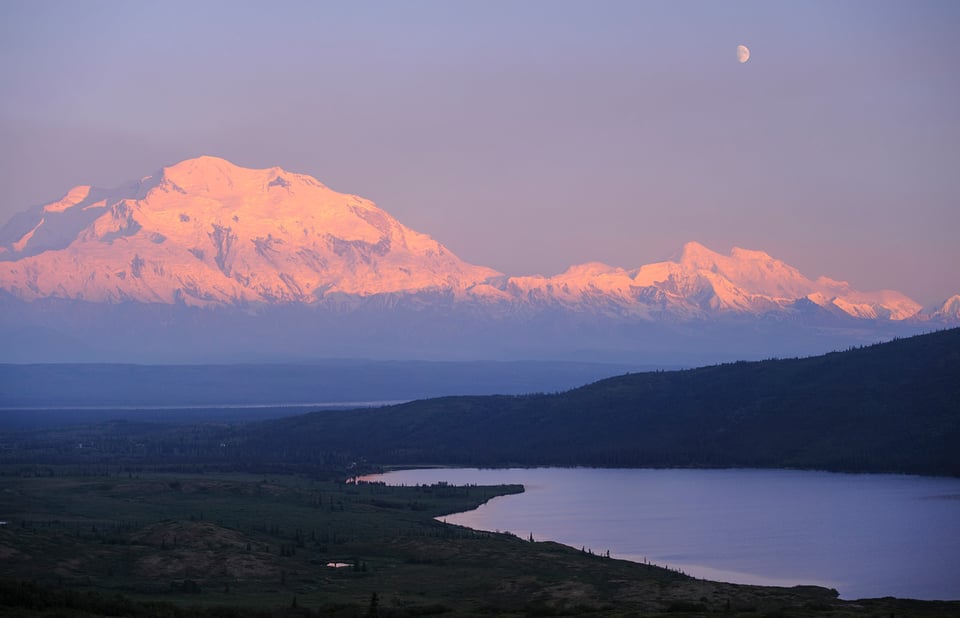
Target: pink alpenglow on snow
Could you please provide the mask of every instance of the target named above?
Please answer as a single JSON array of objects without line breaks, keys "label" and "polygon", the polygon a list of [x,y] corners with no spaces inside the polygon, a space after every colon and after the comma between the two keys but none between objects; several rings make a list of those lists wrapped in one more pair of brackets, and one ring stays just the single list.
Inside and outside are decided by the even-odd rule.
[{"label": "pink alpenglow on snow", "polygon": [[309,302],[323,295],[337,293],[365,296],[443,287],[463,296],[466,287],[500,274],[493,270],[466,264],[429,236],[408,229],[367,199],[335,192],[313,178],[276,168],[257,170],[240,168],[220,158],[204,156],[178,163],[127,187],[95,194],[87,187],[76,187],[63,198],[36,211],[41,219],[8,247],[0,267],[0,287],[26,299],[54,296],[100,302],[130,301],[203,305],[244,302]]},{"label": "pink alpenglow on snow", "polygon": [[[761,314],[796,311],[803,303],[855,318],[901,321],[921,317],[921,305],[897,291],[862,292],[845,282],[822,277],[811,279],[766,252],[735,248],[726,256],[695,242],[687,243],[675,259],[626,269],[595,262],[572,266],[559,275],[510,277],[490,268],[466,263],[432,237],[410,229],[366,198],[335,192],[314,178],[277,168],[245,169],[217,157],[204,156],[180,162],[126,186],[109,190],[80,185],[59,199],[16,216],[0,230],[0,288],[25,301],[48,297],[112,303],[123,301],[199,306],[298,303],[309,304],[340,297],[438,294],[457,303],[474,303],[495,313],[506,309],[551,307],[652,320],[667,315],[691,319],[723,314]],[[934,313],[941,317],[960,317],[960,297],[953,297]]]}]

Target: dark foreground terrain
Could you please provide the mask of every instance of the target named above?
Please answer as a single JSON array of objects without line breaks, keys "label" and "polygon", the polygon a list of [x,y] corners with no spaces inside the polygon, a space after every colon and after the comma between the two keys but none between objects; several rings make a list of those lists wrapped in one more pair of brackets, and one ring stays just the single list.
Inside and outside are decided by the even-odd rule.
[{"label": "dark foreground terrain", "polygon": [[536,615],[805,616],[960,616],[960,602],[926,602],[891,599],[839,601],[834,591],[814,587],[780,588],[725,584],[699,580],[658,567],[605,558],[600,554],[546,542],[530,542],[515,534],[477,532],[435,521],[434,516],[472,508],[494,496],[522,491],[521,487],[388,487],[378,484],[354,484],[290,475],[155,472],[144,469],[5,466],[0,481],[0,591],[0,616],[299,616]]}]

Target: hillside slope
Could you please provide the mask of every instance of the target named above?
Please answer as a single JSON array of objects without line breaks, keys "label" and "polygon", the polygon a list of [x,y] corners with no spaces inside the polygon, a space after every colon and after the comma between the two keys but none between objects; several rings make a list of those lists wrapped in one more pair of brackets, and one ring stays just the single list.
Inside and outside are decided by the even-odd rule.
[{"label": "hillside slope", "polygon": [[249,428],[242,440],[245,451],[302,459],[333,452],[386,464],[431,463],[489,465],[709,466],[797,467],[836,470],[960,475],[960,328],[811,358],[727,364],[682,371],[627,374],[560,394],[439,398],[372,410],[316,413],[269,422]]}]

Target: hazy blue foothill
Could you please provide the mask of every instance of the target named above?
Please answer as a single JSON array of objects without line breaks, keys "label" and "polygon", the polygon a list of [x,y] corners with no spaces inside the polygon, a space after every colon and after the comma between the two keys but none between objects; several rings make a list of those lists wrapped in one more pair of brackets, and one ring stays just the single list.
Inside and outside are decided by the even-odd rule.
[{"label": "hazy blue foothill", "polygon": [[654,368],[642,365],[577,362],[483,362],[379,361],[345,359],[299,364],[165,365],[83,364],[0,364],[0,425],[45,426],[123,418],[168,422],[261,420],[329,408],[351,408],[457,394],[515,394],[563,391],[613,375]]},{"label": "hazy blue foothill", "polygon": [[7,345],[0,347],[0,363],[116,363],[159,364],[310,363],[319,358],[361,358],[381,360],[474,361],[479,359],[505,361],[531,360],[610,363],[626,366],[687,367],[731,361],[810,355],[924,333],[953,323],[857,319],[829,312],[809,302],[786,315],[756,316],[726,316],[690,321],[625,320],[614,311],[580,313],[550,306],[538,308],[536,315],[501,317],[464,313],[446,299],[424,294],[371,296],[343,311],[337,298],[311,306],[297,304],[226,307],[209,310],[177,304],[121,302],[113,304],[54,298],[25,302],[0,289],[0,337]]},{"label": "hazy blue foothill", "polygon": [[678,371],[636,373],[607,379],[563,393],[519,396],[450,397],[412,402],[388,408],[304,415],[267,422],[249,429],[245,447],[260,452],[296,451],[303,458],[332,449],[381,463],[406,464],[441,463],[461,465],[582,465],[612,467],[788,467],[867,472],[897,472],[960,476],[960,329],[955,329],[809,358],[732,363]]},{"label": "hazy blue foothill", "polygon": [[[325,384],[326,391],[302,391],[299,403],[328,408],[336,391],[344,404],[413,398],[430,391],[467,392],[467,387],[525,394],[443,396],[390,406],[318,411],[238,426],[207,427],[190,457],[199,461],[272,460],[305,467],[328,464],[333,453],[337,461],[397,465],[435,464],[492,466],[711,467],[797,468],[960,476],[960,328],[809,358],[730,363],[687,370],[628,373],[564,391],[556,379],[571,385],[589,380],[581,371],[610,371],[610,366],[478,364],[358,364],[352,372],[313,367],[146,368],[134,366],[6,366],[4,393],[60,393],[73,380],[78,392],[148,396],[181,405],[179,422],[203,422],[210,409],[217,420],[248,420],[305,409],[276,407],[297,400],[271,401],[286,383],[307,389]],[[224,412],[207,402],[164,399],[190,384],[180,395],[223,397],[233,384],[238,390],[233,412]],[[143,454],[151,463],[162,463],[167,452],[146,427],[137,443],[149,445]],[[43,413],[8,411],[0,417],[10,424],[43,425]],[[88,419],[122,418],[156,420],[138,413],[115,408]],[[49,414],[52,423],[64,424],[71,413],[58,408]],[[104,407],[136,407],[119,399]],[[127,392],[119,385],[139,381],[141,386]],[[248,411],[259,396],[265,407]],[[539,375],[539,388],[524,381]],[[87,371],[90,381],[75,379]],[[102,390],[82,390],[94,383]],[[118,427],[104,426],[105,436]],[[30,374],[34,385],[24,391]]]}]

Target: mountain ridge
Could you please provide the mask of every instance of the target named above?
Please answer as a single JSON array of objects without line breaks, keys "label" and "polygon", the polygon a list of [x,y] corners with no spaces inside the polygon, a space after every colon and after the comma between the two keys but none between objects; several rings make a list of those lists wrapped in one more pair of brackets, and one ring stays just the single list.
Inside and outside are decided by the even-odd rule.
[{"label": "mountain ridge", "polygon": [[312,177],[278,168],[246,169],[212,156],[183,161],[112,190],[80,185],[59,198],[16,215],[0,229],[0,340],[0,362],[123,362],[148,363],[297,362],[313,358],[360,357],[384,360],[582,360],[681,365],[819,353],[960,323],[960,295],[928,310],[897,291],[862,292],[846,282],[823,277],[812,279],[766,252],[735,247],[726,256],[691,241],[672,259],[628,269],[595,262],[573,265],[555,276],[512,276],[464,261],[434,238],[409,228],[368,199],[335,191]]},{"label": "mountain ridge", "polygon": [[765,252],[734,247],[728,256],[689,241],[674,259],[629,269],[593,262],[573,265],[560,274],[509,277],[491,268],[468,264],[430,236],[411,230],[367,199],[333,191],[315,178],[278,168],[246,169],[214,156],[202,156],[165,167],[160,172],[111,190],[79,185],[58,200],[20,213],[0,229],[0,288],[23,300],[51,297],[101,302],[181,303],[196,306],[296,303],[317,303],[328,297],[440,294],[496,314],[556,307],[581,313],[594,311],[644,320],[705,318],[722,313],[759,314],[796,311],[796,302],[807,301],[831,312],[868,320],[960,318],[960,312],[947,301],[938,312],[924,313],[920,305],[902,293],[890,290],[862,292],[845,282],[823,277],[813,280]]}]

